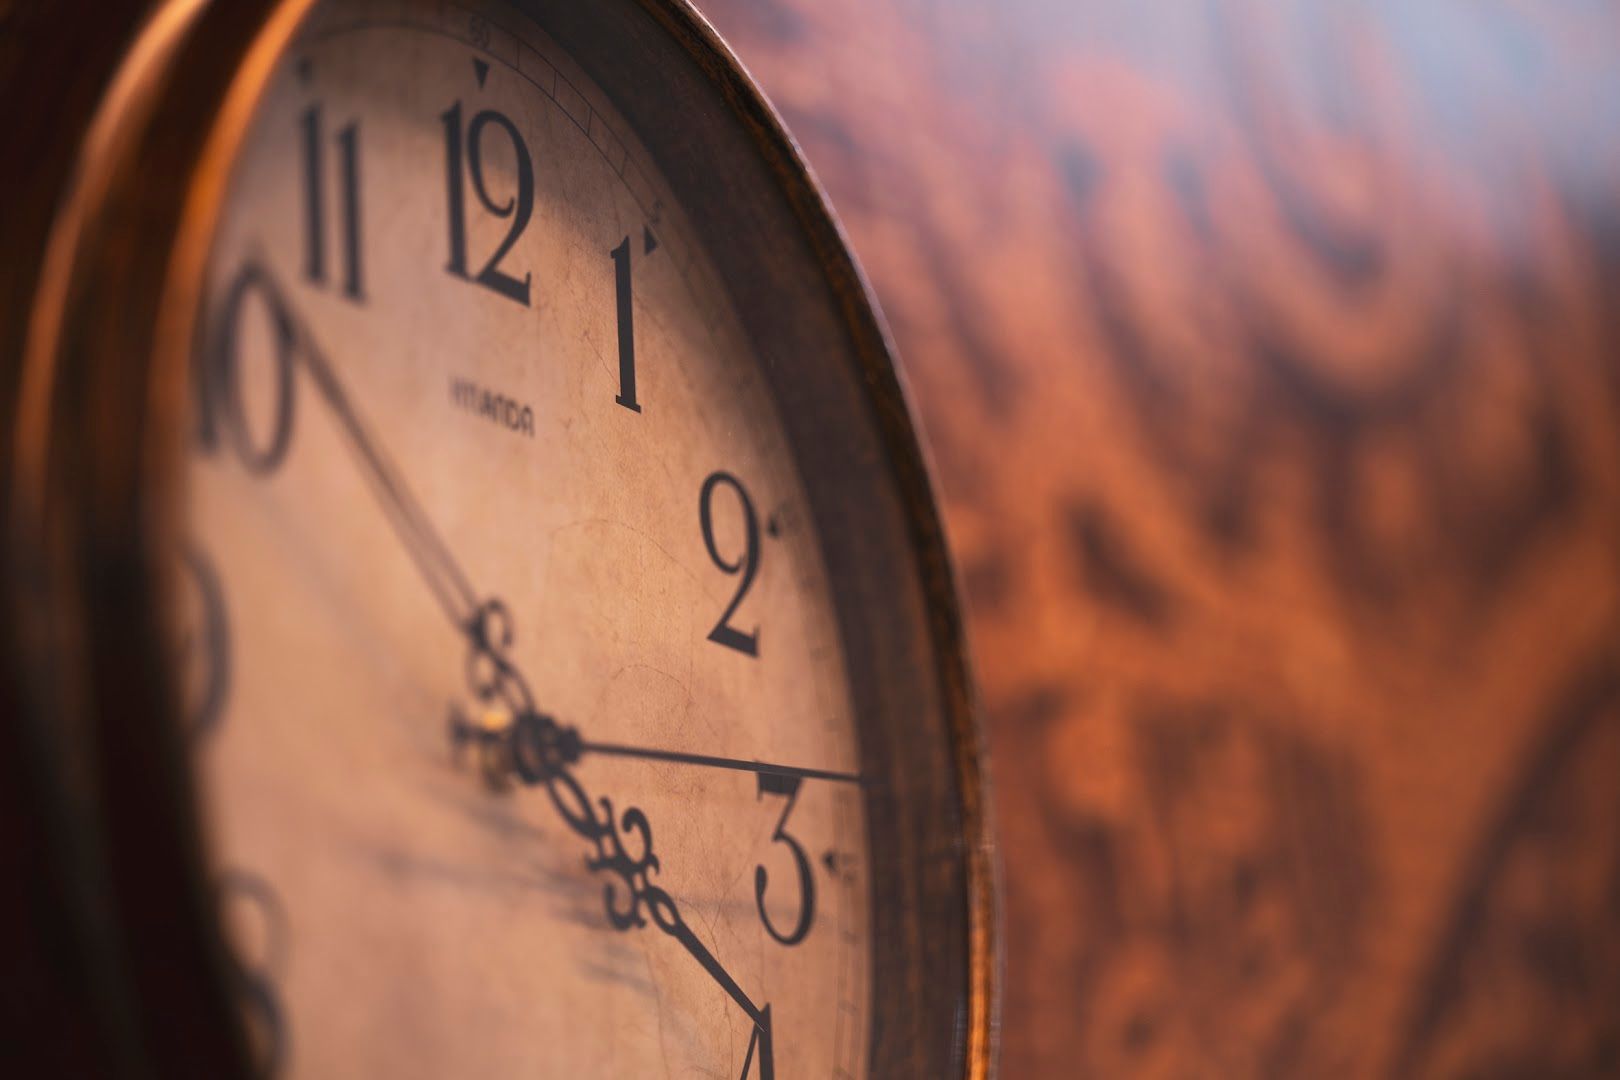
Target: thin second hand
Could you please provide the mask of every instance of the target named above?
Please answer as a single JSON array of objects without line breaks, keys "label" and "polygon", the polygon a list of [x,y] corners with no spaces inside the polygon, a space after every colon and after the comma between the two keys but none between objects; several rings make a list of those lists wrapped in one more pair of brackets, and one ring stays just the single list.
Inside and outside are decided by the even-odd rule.
[{"label": "thin second hand", "polygon": [[858,774],[675,751],[608,743],[584,741],[580,745],[581,753],[638,758],[788,777],[822,780],[841,783],[864,784],[864,778]]}]

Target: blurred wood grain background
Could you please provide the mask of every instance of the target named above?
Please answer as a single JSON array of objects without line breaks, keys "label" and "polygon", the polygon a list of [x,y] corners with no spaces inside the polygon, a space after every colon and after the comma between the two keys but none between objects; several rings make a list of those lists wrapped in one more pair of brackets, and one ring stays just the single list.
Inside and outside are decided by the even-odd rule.
[{"label": "blurred wood grain background", "polygon": [[1620,11],[1608,4],[1489,1],[1150,4],[1095,0],[697,0],[772,96],[828,189],[890,319],[938,472],[986,710],[1005,889],[1003,1076],[1555,1077],[1620,1075],[1620,167]]}]

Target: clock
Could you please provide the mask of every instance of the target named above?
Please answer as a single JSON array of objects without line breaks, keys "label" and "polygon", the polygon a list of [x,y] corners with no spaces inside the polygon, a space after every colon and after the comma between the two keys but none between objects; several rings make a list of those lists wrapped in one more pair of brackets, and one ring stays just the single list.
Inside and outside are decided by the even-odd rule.
[{"label": "clock", "polygon": [[[62,947],[40,961],[41,978],[69,1007],[39,1012],[41,1053],[128,1074],[929,1077],[989,1075],[994,1007],[993,893],[977,737],[952,579],[928,478],[881,321],[819,190],[774,114],[707,24],[680,0],[292,0],[231,4],[167,0],[126,45],[88,122],[29,129],[43,156],[75,162],[46,207],[43,245],[5,315],[23,331],[9,450],[8,734],[48,851],[30,869],[33,928]],[[95,18],[56,12],[54,41],[96,40]]]}]

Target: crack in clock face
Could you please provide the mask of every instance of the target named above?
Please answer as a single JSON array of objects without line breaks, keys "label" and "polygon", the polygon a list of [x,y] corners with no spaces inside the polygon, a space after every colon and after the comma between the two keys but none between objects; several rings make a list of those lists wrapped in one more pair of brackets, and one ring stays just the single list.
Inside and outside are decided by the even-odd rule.
[{"label": "crack in clock face", "polygon": [[[269,1063],[291,1073],[374,1072],[429,1075],[523,1067],[568,1075],[862,1076],[869,975],[863,798],[854,719],[817,540],[786,438],[739,322],[657,171],[601,93],[550,41],[502,7],[398,3],[320,5],[267,93],[236,168],[211,263],[210,297],[197,359],[191,504],[202,626],[194,652],[210,713],[197,738],[218,862],[277,918],[276,965],[241,964],[244,1011]],[[602,899],[594,914],[569,902],[594,888]],[[484,784],[459,763],[475,747]]]}]

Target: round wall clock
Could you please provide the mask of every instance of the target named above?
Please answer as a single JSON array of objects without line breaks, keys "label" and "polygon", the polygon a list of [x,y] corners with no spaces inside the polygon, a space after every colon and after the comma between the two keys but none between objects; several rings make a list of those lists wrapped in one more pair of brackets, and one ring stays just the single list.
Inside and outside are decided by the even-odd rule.
[{"label": "round wall clock", "polygon": [[[126,45],[87,124],[29,127],[32,154],[73,163],[41,214],[43,246],[3,311],[23,348],[9,379],[7,691],[19,801],[48,841],[25,867],[41,997],[36,1038],[56,1058],[129,1074],[822,1078],[987,1076],[993,1003],[992,900],[977,746],[951,577],[921,456],[881,324],[816,186],[771,111],[706,24],[679,0],[292,0],[231,4],[168,0]],[[98,33],[54,14],[57,41]]]}]

